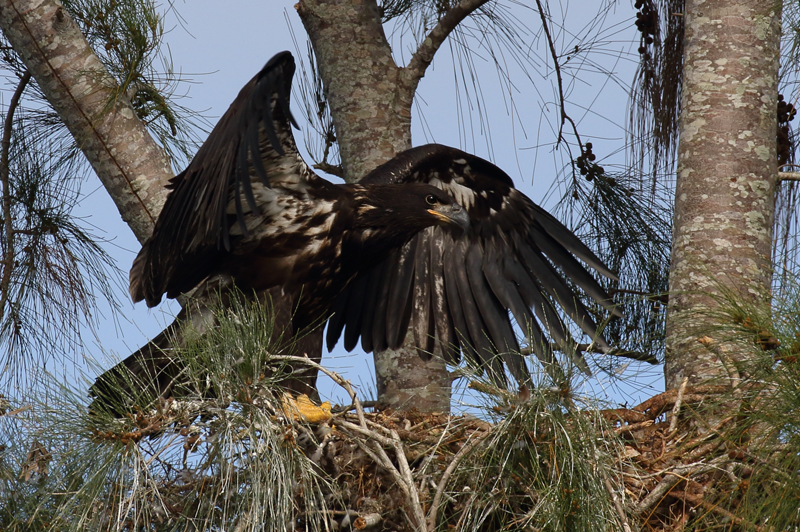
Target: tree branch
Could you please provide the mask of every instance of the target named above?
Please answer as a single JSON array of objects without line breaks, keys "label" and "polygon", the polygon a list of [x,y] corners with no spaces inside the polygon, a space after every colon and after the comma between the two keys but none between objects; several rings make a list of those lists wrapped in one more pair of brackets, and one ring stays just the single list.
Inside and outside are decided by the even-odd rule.
[{"label": "tree branch", "polygon": [[778,172],[778,177],[779,181],[800,181],[800,172]]},{"label": "tree branch", "polygon": [[404,68],[402,73],[405,83],[405,89],[413,95],[419,82],[424,76],[436,53],[445,40],[456,27],[460,23],[468,16],[490,0],[464,0],[448,10],[422,42],[412,57],[408,65]]},{"label": "tree branch", "polygon": [[563,88],[563,82],[561,74],[561,70],[553,39],[550,31],[547,18],[542,5],[541,0],[536,0],[538,10],[542,23],[543,28],[554,64],[554,69],[556,74],[559,96],[560,115],[561,119],[559,127],[557,142],[556,147],[564,139],[563,134],[563,129],[566,121],[569,121],[571,125],[582,153],[584,150],[575,122],[567,114],[565,108],[565,100]]},{"label": "tree branch", "polygon": [[139,119],[125,96],[116,95],[113,89],[117,84],[90,47],[77,25],[62,6],[54,0],[0,0],[0,28],[32,75],[77,142],[118,207],[123,219],[141,242],[148,237],[166,196],[164,186],[173,174],[164,153],[151,137]]},{"label": "tree branch", "polygon": [[682,480],[686,480],[692,475],[696,475],[719,469],[721,464],[729,458],[725,455],[713,459],[713,460],[707,463],[694,463],[676,467],[666,472],[663,478],[637,506],[631,512],[633,516],[638,516],[642,515],[654,506],[676,485]]},{"label": "tree branch", "polygon": [[446,469],[438,485],[432,502],[429,511],[427,522],[428,531],[436,531],[436,524],[438,509],[447,484],[452,474],[463,458],[468,454],[490,434],[488,432],[477,436],[473,433],[470,437],[472,441],[467,440],[462,447],[454,457]]},{"label": "tree branch", "polygon": [[2,261],[3,266],[2,277],[0,281],[0,321],[3,317],[8,298],[11,276],[15,260],[15,228],[13,227],[10,183],[9,156],[14,115],[21,97],[31,78],[30,70],[25,71],[8,105],[4,124],[0,158],[0,181],[2,181],[2,196],[3,202],[2,209],[6,238],[6,246],[5,255]]},{"label": "tree branch", "polygon": [[617,494],[608,477],[604,477],[604,484],[611,498],[623,528],[623,532],[632,532],[632,529],[627,519],[626,513],[621,503]]}]

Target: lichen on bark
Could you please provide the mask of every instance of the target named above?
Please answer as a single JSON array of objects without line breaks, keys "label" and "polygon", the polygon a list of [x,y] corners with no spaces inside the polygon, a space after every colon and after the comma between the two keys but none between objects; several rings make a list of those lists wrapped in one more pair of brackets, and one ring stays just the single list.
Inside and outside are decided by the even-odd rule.
[{"label": "lichen on bark", "polygon": [[771,278],[770,262],[777,162],[775,147],[780,16],[780,5],[770,1],[752,0],[732,2],[717,0],[687,0],[685,12],[685,44],[673,242],[670,278],[670,300],[667,321],[666,388],[677,387],[686,375],[692,385],[736,371],[732,365],[748,355],[731,347],[722,351],[708,348],[708,337],[703,344],[697,339],[712,328],[710,315],[716,307],[721,286],[756,305],[770,305],[764,295],[769,293]]}]

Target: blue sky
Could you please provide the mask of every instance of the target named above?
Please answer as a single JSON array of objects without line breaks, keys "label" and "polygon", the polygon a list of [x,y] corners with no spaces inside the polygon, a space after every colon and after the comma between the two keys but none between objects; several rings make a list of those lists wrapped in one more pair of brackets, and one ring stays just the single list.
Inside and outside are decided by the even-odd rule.
[{"label": "blue sky", "polygon": [[[508,65],[513,86],[503,83],[478,40],[470,41],[482,91],[481,104],[487,118],[482,124],[474,104],[453,97],[460,69],[453,66],[453,53],[448,45],[443,46],[420,86],[413,117],[412,140],[415,146],[433,141],[459,147],[493,161],[511,175],[518,187],[535,201],[550,207],[559,195],[554,179],[564,167],[564,152],[553,149],[557,124],[556,87],[541,34],[537,12],[505,1],[510,13],[531,30],[520,39],[527,52],[529,77],[515,65],[509,53],[499,57]],[[291,1],[227,1],[222,12],[218,1],[196,0],[175,4],[176,13],[167,14],[164,53],[170,57],[174,71],[191,82],[179,87],[180,104],[203,113],[213,125],[242,87],[273,54],[286,49],[297,55],[288,25],[293,27],[301,52],[305,56],[305,33]],[[628,100],[626,89],[605,74],[589,74],[586,62],[580,79],[570,79],[568,69],[563,80],[573,105],[567,111],[580,124],[581,134],[592,141],[599,156],[615,151],[623,144]],[[106,309],[96,331],[86,331],[84,355],[106,368],[147,342],[169,323],[178,306],[169,302],[149,311],[143,303],[134,306],[127,297],[126,286],[120,286],[119,299],[123,308],[115,320]],[[109,242],[106,247],[124,273],[123,285],[127,282],[127,270],[140,247],[94,176],[82,189],[87,193],[77,215],[90,216],[88,222],[102,229]],[[631,59],[638,44],[629,42],[637,36],[633,28],[635,9],[625,4],[604,25],[630,28],[623,35],[609,36],[590,57],[602,60],[605,68],[616,73],[622,82],[631,83],[635,67]],[[597,1],[552,3],[557,50],[566,52],[582,42],[579,37],[597,23]],[[368,356],[358,350],[349,355],[340,348],[325,354],[322,362],[343,373],[355,383],[370,386]],[[639,381],[644,388],[640,393],[633,388],[612,392],[622,400],[653,395],[653,386],[661,387],[657,373]],[[409,59],[412,40],[388,29],[397,61]],[[586,386],[607,387],[603,375]],[[332,385],[322,383],[321,394],[329,395]],[[575,59],[578,63],[585,57],[580,53]],[[301,117],[295,103],[295,116]]]}]

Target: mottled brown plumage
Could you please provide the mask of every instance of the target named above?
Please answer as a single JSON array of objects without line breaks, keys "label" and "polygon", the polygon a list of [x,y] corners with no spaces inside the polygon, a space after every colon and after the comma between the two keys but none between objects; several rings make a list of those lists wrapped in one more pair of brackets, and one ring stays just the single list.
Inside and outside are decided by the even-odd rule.
[{"label": "mottled brown plumage", "polygon": [[135,259],[130,275],[130,292],[135,302],[144,300],[152,307],[160,302],[164,293],[171,299],[191,290],[210,275],[230,276],[244,293],[280,286],[286,294],[303,294],[297,302],[296,326],[302,328],[325,316],[336,296],[360,271],[371,268],[423,228],[440,224],[467,227],[468,221],[462,209],[441,189],[422,183],[333,184],[316,175],[300,158],[292,133],[288,99],[294,66],[293,57],[286,51],[277,55],[244,87],[186,169],[170,182],[171,191],[151,236]]},{"label": "mottled brown plumage", "polygon": [[[610,348],[572,286],[616,314],[608,296],[585,267],[612,278],[616,277],[572,232],[516,189],[510,177],[488,161],[453,148],[433,144],[407,150],[370,173],[357,185],[333,184],[317,176],[300,157],[293,139],[289,97],[295,62],[287,51],[275,56],[242,90],[185,171],[172,180],[170,194],[152,235],[135,260],[129,277],[133,301],[145,300],[149,306],[197,287],[234,284],[246,293],[272,291],[292,313],[292,332],[329,317],[328,345],[331,349],[343,332],[348,351],[360,340],[366,352],[400,346],[411,326],[415,343],[422,357],[437,351],[456,364],[462,352],[501,382],[507,368],[520,383],[530,379],[517,339],[520,329],[528,333],[529,344],[542,361],[552,360],[548,335],[560,345],[572,338],[558,307],[603,349]],[[91,392],[102,395],[115,392],[108,378],[126,367],[143,380],[155,374],[159,393],[167,393],[180,369],[159,349],[169,335],[163,334],[101,377]],[[321,347],[312,346],[308,355],[319,360]]]},{"label": "mottled brown plumage", "polygon": [[[470,215],[470,228],[463,234],[455,236],[432,227],[423,231],[344,290],[336,302],[326,335],[330,350],[344,330],[344,347],[350,351],[361,337],[362,348],[368,352],[400,347],[410,326],[417,349],[423,358],[439,352],[449,363],[458,364],[463,351],[475,365],[488,371],[495,380],[504,382],[505,368],[522,384],[530,378],[517,340],[521,330],[525,331],[530,348],[545,365],[552,360],[551,344],[543,328],[556,344],[567,346],[573,336],[559,314],[558,307],[603,350],[611,350],[596,324],[567,279],[595,301],[616,315],[620,315],[603,288],[576,258],[609,278],[617,278],[569,229],[519,191],[506,173],[490,162],[456,149],[438,145],[426,145],[405,151],[366,175],[361,184],[429,183],[449,193]],[[578,353],[572,359],[588,373],[588,366]],[[520,328],[514,328],[508,315],[512,316]]]},{"label": "mottled brown plumage", "polygon": [[[470,225],[466,213],[445,191],[424,183],[333,184],[317,176],[300,158],[291,130],[292,119],[289,109],[289,92],[295,61],[286,51],[277,55],[244,87],[186,169],[170,182],[171,191],[151,235],[134,261],[130,274],[130,292],[135,303],[144,299],[149,307],[157,305],[165,293],[170,299],[201,286],[204,294],[217,285],[227,289],[231,283],[246,295],[260,295],[273,288],[286,317],[291,316],[291,324],[281,323],[283,331],[293,333],[326,319],[337,296],[362,272],[374,267],[421,230],[437,224],[461,233]],[[147,345],[100,377],[91,392],[113,403],[115,388],[112,381],[123,382],[124,367],[141,381],[156,381],[155,389],[165,396],[182,368],[167,352],[179,334],[179,324],[189,319],[206,328],[211,315],[206,307],[180,313],[175,323]],[[308,355],[319,360],[321,347]]]}]

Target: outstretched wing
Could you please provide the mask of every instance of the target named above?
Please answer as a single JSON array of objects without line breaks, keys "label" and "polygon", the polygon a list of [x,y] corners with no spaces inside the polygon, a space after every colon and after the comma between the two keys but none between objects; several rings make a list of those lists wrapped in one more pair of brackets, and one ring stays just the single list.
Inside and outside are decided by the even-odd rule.
[{"label": "outstretched wing", "polygon": [[191,289],[213,271],[222,252],[230,249],[231,235],[248,234],[248,224],[259,214],[264,195],[277,185],[285,189],[302,188],[310,179],[319,179],[305,164],[297,151],[291,128],[295,123],[289,108],[290,87],[295,68],[294,59],[288,51],[274,56],[256,76],[248,82],[214,128],[187,168],[172,180],[169,186],[172,190],[156,223],[153,234],[145,244],[134,262],[130,275],[130,293],[136,303],[144,298],[150,307],[159,303],[163,294],[173,297]]},{"label": "outstretched wing", "polygon": [[338,299],[326,333],[329,350],[344,331],[345,349],[354,348],[360,336],[365,351],[400,347],[410,326],[420,355],[427,356],[434,351],[435,339],[449,362],[458,363],[462,350],[497,379],[503,379],[503,362],[518,382],[529,379],[509,314],[530,337],[531,348],[545,362],[553,357],[543,327],[557,344],[566,344],[571,336],[556,309],[556,304],[602,348],[609,348],[588,311],[568,284],[565,277],[606,308],[618,315],[605,291],[575,257],[604,276],[617,279],[595,254],[561,223],[515,188],[510,177],[497,167],[483,159],[449,147],[433,144],[407,150],[363,178],[361,184],[417,182],[429,183],[446,191],[468,211],[472,226],[462,237],[441,227],[427,229],[346,290]]}]

